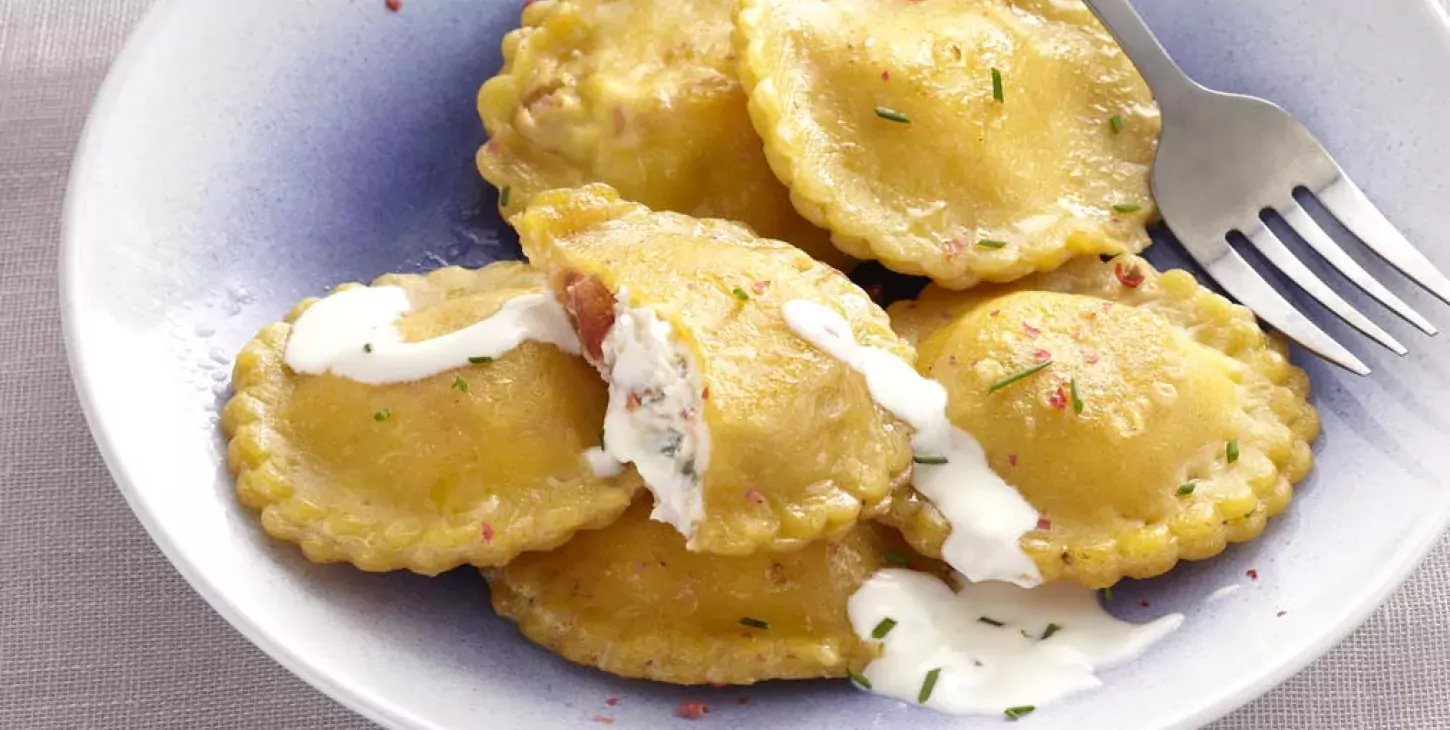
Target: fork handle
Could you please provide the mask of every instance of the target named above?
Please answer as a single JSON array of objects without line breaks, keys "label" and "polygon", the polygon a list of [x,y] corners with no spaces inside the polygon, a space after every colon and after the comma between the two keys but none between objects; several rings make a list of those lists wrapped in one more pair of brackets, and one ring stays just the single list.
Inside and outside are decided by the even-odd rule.
[{"label": "fork handle", "polygon": [[1197,87],[1196,83],[1187,76],[1167,52],[1128,0],[1086,0],[1086,4],[1115,38],[1137,68],[1160,103]]}]

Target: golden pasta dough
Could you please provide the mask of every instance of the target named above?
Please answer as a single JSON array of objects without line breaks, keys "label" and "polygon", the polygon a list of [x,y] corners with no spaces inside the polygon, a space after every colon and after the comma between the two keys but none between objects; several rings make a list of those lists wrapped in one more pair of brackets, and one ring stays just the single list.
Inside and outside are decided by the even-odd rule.
[{"label": "golden pasta dough", "polygon": [[[1123,256],[1106,263],[1090,257],[1007,286],[988,286],[964,293],[928,288],[917,301],[893,305],[893,323],[906,338],[918,344],[918,369],[948,388],[950,420],[979,439],[992,467],[1042,513],[1040,525],[1021,542],[1046,580],[1069,579],[1093,588],[1111,585],[1123,577],[1146,578],[1166,572],[1180,559],[1204,559],[1220,553],[1227,543],[1251,540],[1290,502],[1293,484],[1307,475],[1312,459],[1309,444],[1320,428],[1304,372],[1289,364],[1283,343],[1261,332],[1250,312],[1199,286],[1185,271],[1156,272],[1135,256]],[[924,554],[937,554],[950,528],[933,507],[907,487],[896,493],[888,516]]]},{"label": "golden pasta dough", "polygon": [[1159,113],[1137,71],[1081,2],[1056,0],[743,0],[736,20],[741,79],[750,94],[750,112],[776,174],[790,187],[798,211],[832,232],[837,245],[855,257],[876,259],[899,272],[929,276],[941,286],[960,290],[981,281],[1003,282],[1061,265],[1074,255],[1139,251],[1149,243],[1143,224],[1153,212],[1147,175],[1160,127]]}]

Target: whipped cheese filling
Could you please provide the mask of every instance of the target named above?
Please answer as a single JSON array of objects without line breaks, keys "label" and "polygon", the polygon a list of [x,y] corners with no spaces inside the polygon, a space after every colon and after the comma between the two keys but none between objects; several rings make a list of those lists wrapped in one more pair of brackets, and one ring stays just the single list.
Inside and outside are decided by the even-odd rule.
[{"label": "whipped cheese filling", "polygon": [[912,485],[936,506],[953,528],[943,547],[943,560],[972,581],[1007,581],[1023,587],[1038,585],[1042,578],[1033,560],[1020,548],[1020,537],[1037,526],[1038,512],[1013,488],[992,471],[979,444],[969,433],[953,426],[946,416],[947,393],[940,384],[921,376],[908,363],[890,352],[858,344],[848,322],[835,310],[814,302],[794,299],[783,305],[782,315],[795,334],[863,375],[875,402],[916,429],[912,444],[916,459]]},{"label": "whipped cheese filling", "polygon": [[704,416],[701,378],[692,353],[674,336],[673,327],[648,308],[630,306],[628,291],[620,288],[616,296],[614,323],[601,344],[610,393],[604,428],[604,451],[620,462],[633,463],[655,498],[652,519],[670,524],[689,540],[704,512],[702,481],[709,464],[711,442]]},{"label": "whipped cheese filling", "polygon": [[561,305],[552,296],[542,293],[523,295],[509,301],[493,315],[468,327],[437,337],[408,343],[394,324],[413,308],[405,289],[393,286],[354,288],[329,295],[309,307],[293,325],[284,355],[284,363],[295,372],[316,375],[327,373],[368,384],[397,383],[415,381],[467,365],[482,358],[498,358],[528,340],[552,344],[571,354],[580,354],[580,344]]},{"label": "whipped cheese filling", "polygon": [[1093,591],[1071,584],[1053,583],[1029,590],[1003,582],[965,583],[956,591],[934,576],[909,570],[887,569],[874,574],[850,599],[847,610],[855,633],[863,639],[876,639],[884,645],[882,655],[862,672],[870,691],[947,713],[1000,715],[1009,708],[1035,707],[1102,685],[1095,671],[1128,662],[1182,625],[1183,616],[1172,613],[1140,626],[1120,621],[1101,608]]}]

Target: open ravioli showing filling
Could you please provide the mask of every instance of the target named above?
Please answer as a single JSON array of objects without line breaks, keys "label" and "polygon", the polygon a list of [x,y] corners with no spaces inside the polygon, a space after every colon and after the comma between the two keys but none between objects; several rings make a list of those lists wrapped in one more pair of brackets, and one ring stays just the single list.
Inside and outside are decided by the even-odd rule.
[{"label": "open ravioli showing filling", "polygon": [[609,478],[596,475],[585,452],[597,445],[608,396],[590,367],[577,353],[577,340],[540,274],[519,263],[500,263],[475,272],[451,267],[422,276],[389,275],[366,287],[347,284],[325,299],[304,301],[282,322],[267,326],[240,352],[234,372],[235,394],[225,408],[222,425],[229,440],[228,459],[242,503],[261,511],[261,523],[272,536],[300,545],[306,556],[316,562],[346,561],[370,572],[403,569],[431,575],[465,564],[488,566],[505,563],[522,551],[548,549],[566,541],[576,530],[607,526],[627,508],[640,483],[632,472]]},{"label": "open ravioli showing filling", "polygon": [[1145,82],[1081,1],[1046,0],[743,0],[736,20],[741,79],[750,94],[750,112],[776,174],[789,186],[799,212],[832,232],[837,245],[855,257],[877,259],[899,272],[929,276],[942,286],[961,290],[983,280],[1001,282],[1057,267],[1075,255],[1142,250],[1149,241],[1143,224],[1154,211],[1147,177],[1161,122]]},{"label": "open ravioli showing filling", "polygon": [[[1291,501],[1292,485],[1307,475],[1312,459],[1309,444],[1320,428],[1305,373],[1288,363],[1284,344],[1260,330],[1250,312],[1199,286],[1186,271],[1156,272],[1137,257],[1122,256],[1108,263],[1090,257],[1010,285],[984,287],[965,293],[929,287],[918,301],[897,303],[891,310],[897,331],[918,344],[918,370],[947,387],[949,419],[978,438],[992,466],[1042,514],[1036,529],[1023,537],[1021,546],[1036,562],[1044,580],[1069,579],[1093,588],[1109,586],[1123,577],[1146,578],[1167,572],[1179,559],[1204,559],[1220,553],[1227,543],[1251,540]],[[935,556],[951,528],[930,503],[907,488],[897,491],[886,520],[900,527],[919,550]]]},{"label": "open ravioli showing filling", "polygon": [[579,333],[583,351],[610,383],[603,447],[619,461],[633,463],[656,496],[655,518],[673,524],[693,550],[738,556],[760,549],[791,550],[824,535],[838,535],[886,496],[894,481],[906,478],[911,464],[910,429],[874,402],[863,378],[846,365],[795,336],[782,318],[782,304],[792,300],[814,301],[845,318],[857,339],[912,362],[914,352],[890,331],[886,315],[843,275],[781,242],[758,238],[741,224],[658,212],[621,200],[614,190],[598,183],[578,190],[543,193],[515,220],[529,260],[546,272]]},{"label": "open ravioli showing filling", "polygon": [[787,189],[773,176],[746,110],[746,98],[736,78],[731,43],[733,0],[541,0],[524,5],[521,27],[504,37],[504,69],[481,88],[478,108],[491,139],[476,155],[482,176],[508,194],[500,197],[505,214],[519,210],[538,192],[599,181],[610,185],[629,198],[656,209],[742,221],[764,236],[786,240],[831,263],[842,266],[850,260],[832,246],[827,233],[803,220],[792,207]]},{"label": "open ravioli showing filling", "polygon": [[[816,541],[799,551],[730,557],[689,552],[681,536],[670,527],[650,519],[648,503],[640,503],[609,528],[581,533],[553,552],[524,554],[504,568],[486,571],[497,613],[516,621],[523,635],[572,661],[618,675],[681,684],[749,684],[764,680],[847,676],[878,656],[878,647],[854,633],[847,608],[852,595],[889,561],[904,562],[906,548],[894,531],[864,523],[856,524],[838,542]],[[922,568],[932,562],[916,557]]]}]

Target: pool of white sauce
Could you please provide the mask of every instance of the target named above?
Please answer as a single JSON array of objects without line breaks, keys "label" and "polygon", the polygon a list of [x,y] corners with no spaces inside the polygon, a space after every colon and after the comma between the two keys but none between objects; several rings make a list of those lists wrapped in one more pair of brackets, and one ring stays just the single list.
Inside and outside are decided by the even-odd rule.
[{"label": "pool of white sauce", "polygon": [[297,373],[318,375],[327,373],[368,384],[411,382],[469,365],[471,359],[500,357],[528,340],[552,344],[571,354],[580,354],[580,344],[563,308],[552,296],[542,293],[522,295],[504,304],[494,315],[472,325],[441,336],[415,342],[405,342],[395,323],[413,308],[406,290],[393,286],[355,288],[331,294],[311,305],[293,325],[284,355],[285,364]]},{"label": "pool of white sauce", "polygon": [[[855,634],[869,640],[887,620],[895,622],[881,639],[883,654],[862,672],[872,692],[947,713],[1000,715],[1009,707],[1040,706],[1102,685],[1095,672],[1128,662],[1181,625],[1184,617],[1174,613],[1139,626],[1118,620],[1101,607],[1094,592],[1075,585],[1055,583],[1027,589],[999,581],[964,582],[957,592],[933,575],[901,569],[884,569],[873,576],[849,599],[848,612]],[[924,704],[919,702],[926,677],[939,669],[934,685]]]},{"label": "pool of white sauce", "polygon": [[875,402],[915,428],[913,486],[932,501],[953,528],[943,548],[943,559],[961,574],[957,591],[931,574],[888,568],[871,577],[850,599],[848,609],[854,631],[861,639],[882,641],[884,653],[864,670],[865,690],[947,713],[1000,715],[1009,708],[1036,707],[1101,685],[1095,671],[1129,661],[1182,624],[1182,615],[1169,615],[1140,626],[1117,620],[1100,607],[1095,592],[1070,584],[1043,584],[1034,562],[1020,547],[1020,537],[1037,526],[1038,512],[1013,488],[992,471],[980,446],[970,434],[952,425],[946,415],[947,394],[940,384],[919,375],[909,364],[888,352],[858,344],[848,322],[838,312],[814,302],[796,300],[785,303],[782,314],[794,333],[863,375]]}]

